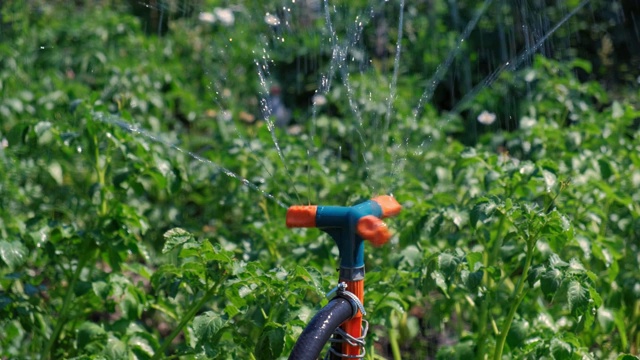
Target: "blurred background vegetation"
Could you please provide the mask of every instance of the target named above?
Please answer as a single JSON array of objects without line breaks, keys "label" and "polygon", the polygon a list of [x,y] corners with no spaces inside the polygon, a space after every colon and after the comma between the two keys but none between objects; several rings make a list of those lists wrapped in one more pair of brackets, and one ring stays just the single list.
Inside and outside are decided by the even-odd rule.
[{"label": "blurred background vegetation", "polygon": [[[98,49],[110,61],[113,56],[128,59],[130,65],[144,66],[146,58],[152,63],[164,63],[164,59],[143,48],[136,54],[123,53],[124,32],[141,30],[149,36],[168,37],[163,43],[177,60],[173,66],[184,66],[184,73],[179,80],[198,90],[197,95],[215,101],[224,101],[215,91],[233,87],[229,107],[234,113],[243,110],[259,115],[257,94],[261,93],[255,62],[259,51],[267,49],[272,78],[285,85],[282,90],[285,103],[292,108],[299,122],[304,122],[314,93],[318,87],[318,74],[326,72],[332,56],[330,38],[326,32],[321,0],[306,0],[292,7],[281,1],[265,1],[254,4],[239,2],[193,0],[113,1],[53,1],[22,0],[2,3],[1,28],[3,41],[10,43],[27,29],[38,30],[38,42],[44,49],[31,49],[35,69],[53,65],[74,70],[78,64],[93,71],[92,87],[102,87],[100,67],[95,68],[86,45],[97,46],[88,39],[81,39],[78,32],[85,16],[93,17],[96,21],[85,23],[106,46]],[[464,104],[456,110],[475,110],[463,117],[474,120],[479,108],[491,105],[503,129],[514,129],[522,112],[520,100],[529,90],[520,83],[507,81],[495,87],[483,86],[489,75],[509,61],[519,61],[521,68],[532,64],[532,54],[519,58],[521,52],[532,47],[577,5],[579,1],[501,1],[490,3],[490,9],[464,43],[462,51],[435,90],[432,103],[439,113],[449,111],[479,83],[482,90],[474,104]],[[588,63],[587,69],[575,68],[579,80],[597,80],[614,99],[628,96],[628,89],[637,87],[640,52],[638,48],[640,5],[635,1],[593,0],[562,26],[534,52],[561,61],[584,58]],[[454,46],[456,40],[481,6],[482,1],[422,0],[406,3],[404,15],[405,26],[398,92],[425,89],[429,74],[433,74]],[[347,62],[356,74],[372,66],[383,75],[392,73],[397,34],[398,4],[384,6],[370,1],[352,1],[338,12],[336,31],[341,32],[352,24],[348,21],[368,8],[373,19],[363,25],[362,34],[349,50],[353,60]],[[193,98],[183,94],[173,96],[173,108],[179,122],[181,113],[192,109]],[[459,134],[466,142],[473,143],[477,138],[476,121],[466,121]],[[278,25],[271,26],[264,21],[266,13],[278,20]],[[349,110],[337,108],[333,110],[340,116],[348,116]],[[119,23],[120,28],[109,28],[108,18]],[[162,91],[170,91],[174,88],[169,80]],[[230,37],[234,38],[232,46],[227,43]]]}]

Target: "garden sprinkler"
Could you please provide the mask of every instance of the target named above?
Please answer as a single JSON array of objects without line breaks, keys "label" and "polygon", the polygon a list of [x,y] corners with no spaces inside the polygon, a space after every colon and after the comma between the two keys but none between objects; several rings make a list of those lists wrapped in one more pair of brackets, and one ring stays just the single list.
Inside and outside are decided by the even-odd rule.
[{"label": "garden sprinkler", "polygon": [[[358,298],[360,305],[364,303],[364,240],[368,240],[375,246],[381,246],[389,240],[390,234],[386,225],[381,219],[394,216],[401,211],[401,206],[392,196],[383,195],[350,207],[332,206],[292,206],[287,210],[286,223],[287,227],[316,227],[328,234],[333,238],[338,247],[340,256],[340,265],[339,284],[345,283],[348,290]],[[342,325],[342,329],[348,334],[355,338],[360,338],[362,334],[362,311],[358,310],[355,316]],[[360,348],[345,342],[341,351],[347,356],[360,355]]]}]

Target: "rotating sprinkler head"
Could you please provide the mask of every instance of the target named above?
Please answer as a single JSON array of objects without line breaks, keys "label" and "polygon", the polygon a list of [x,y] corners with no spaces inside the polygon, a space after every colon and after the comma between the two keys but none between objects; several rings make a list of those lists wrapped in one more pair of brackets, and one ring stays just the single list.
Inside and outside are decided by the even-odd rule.
[{"label": "rotating sprinkler head", "polygon": [[401,206],[392,196],[384,195],[350,207],[334,206],[292,206],[287,210],[286,223],[288,227],[316,227],[330,235],[338,246],[341,260],[341,278],[347,280],[360,280],[364,275],[364,240],[368,240],[375,246],[381,246],[389,240],[390,234],[386,224],[381,220],[387,217],[394,216],[400,212]]}]

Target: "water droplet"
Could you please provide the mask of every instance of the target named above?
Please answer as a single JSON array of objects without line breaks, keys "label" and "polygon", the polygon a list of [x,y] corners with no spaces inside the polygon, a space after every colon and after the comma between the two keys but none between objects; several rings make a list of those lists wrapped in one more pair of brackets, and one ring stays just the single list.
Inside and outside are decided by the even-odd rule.
[{"label": "water droplet", "polygon": [[268,13],[265,16],[264,20],[268,25],[272,26],[276,26],[280,25],[280,21],[279,18],[272,14]]}]

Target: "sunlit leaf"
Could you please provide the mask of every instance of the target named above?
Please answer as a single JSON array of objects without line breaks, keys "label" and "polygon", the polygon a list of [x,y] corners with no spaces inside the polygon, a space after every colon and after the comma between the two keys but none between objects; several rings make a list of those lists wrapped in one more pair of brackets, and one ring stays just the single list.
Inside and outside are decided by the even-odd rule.
[{"label": "sunlit leaf", "polygon": [[447,291],[448,286],[447,285],[444,277],[442,273],[438,271],[434,271],[431,273],[431,277],[435,282],[436,286],[444,293],[444,295],[448,297],[448,289]]},{"label": "sunlit leaf", "polygon": [[558,269],[554,269],[549,270],[542,274],[542,276],[540,279],[541,283],[541,287],[543,294],[547,297],[554,295],[556,291],[559,287],[562,281],[563,277],[562,272]]},{"label": "sunlit leaf", "polygon": [[10,269],[14,269],[24,263],[29,250],[20,242],[18,241],[12,241],[0,240],[0,258]]},{"label": "sunlit leaf", "polygon": [[587,289],[579,282],[574,280],[569,283],[567,290],[567,298],[571,308],[574,313],[579,310],[586,308],[589,303],[588,289]]},{"label": "sunlit leaf", "polygon": [[554,360],[570,360],[573,352],[571,345],[557,338],[552,338],[550,346],[550,350]]},{"label": "sunlit leaf", "polygon": [[195,317],[193,321],[193,327],[195,336],[197,337],[199,342],[205,342],[213,340],[224,327],[227,323],[227,320],[222,316],[212,311],[208,311],[204,313]]},{"label": "sunlit leaf", "polygon": [[162,252],[165,253],[169,252],[175,248],[182,245],[186,243],[196,241],[192,234],[183,229],[179,228],[174,228],[164,233],[165,243],[164,248],[163,246]]},{"label": "sunlit leaf", "polygon": [[478,252],[470,252],[465,255],[465,257],[468,263],[469,270],[472,271],[477,271],[482,265],[482,260],[483,256],[482,253]]},{"label": "sunlit leaf", "polygon": [[158,347],[157,340],[146,333],[141,332],[133,336],[129,339],[128,344],[132,351],[140,357],[145,357],[150,358],[155,354],[154,347]]},{"label": "sunlit leaf", "polygon": [[104,349],[103,353],[106,359],[113,360],[121,359],[125,359],[129,357],[126,345],[121,340],[114,337],[110,337]]}]

